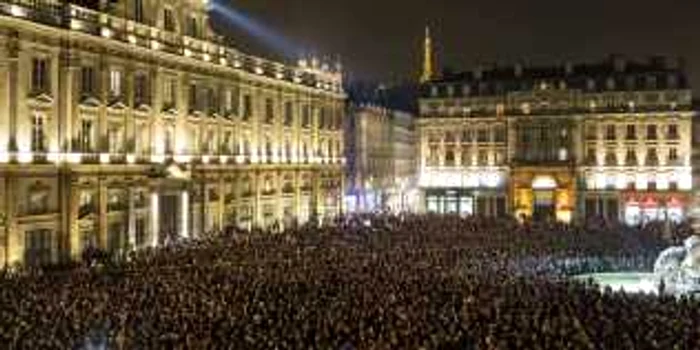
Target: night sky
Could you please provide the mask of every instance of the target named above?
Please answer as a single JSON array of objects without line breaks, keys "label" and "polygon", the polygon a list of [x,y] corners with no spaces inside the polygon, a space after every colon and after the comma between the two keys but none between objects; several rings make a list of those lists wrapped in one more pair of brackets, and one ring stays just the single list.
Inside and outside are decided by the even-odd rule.
[{"label": "night sky", "polygon": [[[547,0],[530,1],[522,0],[298,0],[220,0],[228,3],[286,38],[302,51],[340,56],[352,79],[394,81],[417,78],[420,66],[422,38],[425,24],[429,23],[432,29],[440,66],[460,70],[470,69],[477,64],[510,63],[523,58],[532,64],[544,64],[567,60],[577,61],[601,59],[613,53],[642,58],[653,55],[683,56],[694,86],[700,89],[700,1],[688,0],[595,0],[581,1]],[[240,31],[235,35],[237,44],[245,50],[268,55],[294,56],[262,44],[253,36],[246,36]]]}]

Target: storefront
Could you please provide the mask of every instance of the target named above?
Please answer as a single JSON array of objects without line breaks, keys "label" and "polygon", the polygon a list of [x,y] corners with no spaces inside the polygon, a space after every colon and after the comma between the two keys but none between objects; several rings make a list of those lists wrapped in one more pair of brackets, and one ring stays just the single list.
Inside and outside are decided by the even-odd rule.
[{"label": "storefront", "polygon": [[525,168],[514,171],[512,186],[514,213],[518,219],[531,219],[537,221],[555,221],[569,223],[573,220],[575,191],[572,176],[568,169],[551,168],[542,170],[538,168]]},{"label": "storefront", "polygon": [[623,194],[624,212],[624,222],[628,225],[637,225],[657,221],[683,222],[687,216],[687,211],[690,198],[688,194],[682,193],[648,193],[644,194],[630,193]]},{"label": "storefront", "polygon": [[474,215],[493,216],[502,216],[507,214],[507,203],[505,194],[492,191],[478,191],[462,189],[431,189],[425,191],[425,208],[428,213],[449,214],[458,214],[464,216]]}]

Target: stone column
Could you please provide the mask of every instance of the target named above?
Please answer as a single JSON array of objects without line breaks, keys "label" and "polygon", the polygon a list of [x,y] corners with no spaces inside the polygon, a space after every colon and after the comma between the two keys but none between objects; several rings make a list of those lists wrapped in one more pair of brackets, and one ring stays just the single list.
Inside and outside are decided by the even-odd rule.
[{"label": "stone column", "polygon": [[189,216],[190,212],[189,193],[186,189],[180,192],[180,219],[181,221],[179,225],[180,229],[179,236],[182,238],[190,238],[189,225],[189,220],[190,222]]},{"label": "stone column", "polygon": [[68,205],[68,214],[67,219],[69,248],[71,258],[75,260],[80,258],[82,253],[81,236],[79,222],[80,198],[82,190],[79,186],[77,182],[70,181],[68,183],[70,187],[68,190],[70,197]]},{"label": "stone column", "polygon": [[202,178],[202,197],[202,228],[201,226],[202,233],[208,233],[212,227],[210,211],[211,210],[210,206],[209,189],[207,185],[207,178]]},{"label": "stone column", "polygon": [[150,210],[149,217],[150,227],[151,247],[158,247],[159,243],[160,230],[159,219],[159,210],[160,212],[159,203],[159,194],[157,190],[153,189],[150,195]]},{"label": "stone column", "polygon": [[344,215],[345,213],[345,196],[346,182],[344,174],[342,170],[341,170],[339,174],[340,182],[339,196],[338,201],[339,201],[338,206],[338,214],[340,215]]},{"label": "stone column", "polygon": [[217,228],[219,231],[223,230],[226,222],[226,197],[227,193],[226,188],[224,181],[223,173],[218,173],[217,186],[218,196],[217,207],[218,216],[217,214],[218,223]]},{"label": "stone column", "polygon": [[98,178],[98,229],[97,246],[103,249],[107,249],[108,244],[107,240],[108,230],[107,203],[108,190],[104,178]]},{"label": "stone column", "polygon": [[261,182],[259,178],[263,175],[259,171],[255,170],[252,177],[253,181],[254,199],[253,207],[252,224],[253,227],[261,227],[263,215],[262,214],[262,208],[261,191],[260,184]]},{"label": "stone column", "polygon": [[136,249],[136,219],[135,196],[135,191],[133,187],[129,187],[127,190],[128,202],[128,216],[127,239],[128,239],[127,246],[131,249]]},{"label": "stone column", "polygon": [[319,220],[322,214],[323,214],[322,203],[320,203],[321,191],[321,185],[320,187],[321,179],[321,175],[319,171],[315,170],[312,176],[312,190],[311,197],[312,201],[311,206],[311,216],[315,218],[315,220]]},{"label": "stone column", "polygon": [[16,263],[22,263],[24,260],[24,234],[18,231],[16,223],[16,205],[15,201],[16,197],[15,193],[17,184],[15,178],[11,175],[6,174],[5,181],[5,194],[6,234],[7,243],[6,248],[7,264],[12,265]]},{"label": "stone column", "polygon": [[299,170],[295,170],[293,180],[294,178],[294,215],[297,221],[300,222],[301,216],[301,203],[302,195],[301,188],[302,184],[301,177],[301,173]]},{"label": "stone column", "polygon": [[73,142],[74,127],[77,127],[77,116],[75,110],[77,99],[79,92],[77,87],[77,76],[79,75],[80,63],[76,57],[72,55],[69,49],[63,49],[61,56],[61,65],[59,68],[59,91],[60,97],[58,100],[59,106],[57,128],[58,126],[58,146],[57,150],[60,152],[71,152],[73,149],[72,140]]}]

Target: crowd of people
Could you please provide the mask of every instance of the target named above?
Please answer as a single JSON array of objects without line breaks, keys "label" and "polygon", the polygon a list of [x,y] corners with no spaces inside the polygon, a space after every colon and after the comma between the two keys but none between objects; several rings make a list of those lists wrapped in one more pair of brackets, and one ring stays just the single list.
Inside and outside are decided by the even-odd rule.
[{"label": "crowd of people", "polygon": [[580,227],[555,224],[520,224],[513,220],[421,215],[357,217],[338,221],[331,225],[298,227],[278,233],[232,231],[215,237],[137,251],[119,263],[44,273],[8,274],[0,279],[0,343],[11,349],[53,349],[102,347],[118,349],[554,349],[697,349],[700,336],[700,303],[694,299],[612,292],[568,277],[575,274],[598,271],[651,270],[656,255],[673,240],[689,234],[688,228],[649,225],[638,229],[597,223]]}]

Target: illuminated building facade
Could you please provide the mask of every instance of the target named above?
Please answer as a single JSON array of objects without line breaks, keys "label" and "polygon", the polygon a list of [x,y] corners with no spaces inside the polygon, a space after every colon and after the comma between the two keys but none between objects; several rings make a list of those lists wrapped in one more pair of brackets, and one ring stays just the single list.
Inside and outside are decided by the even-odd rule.
[{"label": "illuminated building facade", "polygon": [[351,104],[347,116],[348,124],[346,130],[347,187],[346,206],[349,212],[395,211],[400,212],[412,211],[415,207],[415,167],[416,152],[414,134],[414,118],[412,114],[375,105],[359,105]]},{"label": "illuminated building facade", "polygon": [[654,58],[646,62],[633,62],[614,57],[599,63],[542,67],[517,65],[435,77],[423,84],[418,125],[420,144],[419,182],[421,189],[423,210],[486,215],[512,214],[520,218],[556,219],[563,222],[580,221],[595,217],[635,224],[657,220],[683,220],[689,213],[692,197],[691,136],[693,113],[690,89],[681,62],[671,62],[662,58]]},{"label": "illuminated building facade", "polygon": [[2,171],[0,185],[0,265],[53,262],[79,257],[85,247],[91,245],[112,251],[158,245],[174,237],[198,237],[228,227],[277,227],[335,216],[342,211],[343,176],[342,127],[345,106],[341,72],[315,60],[290,66],[247,55],[227,45],[209,27],[206,0],[125,0],[105,2],[104,9],[90,9],[55,0],[16,1],[0,3],[0,167]]}]

